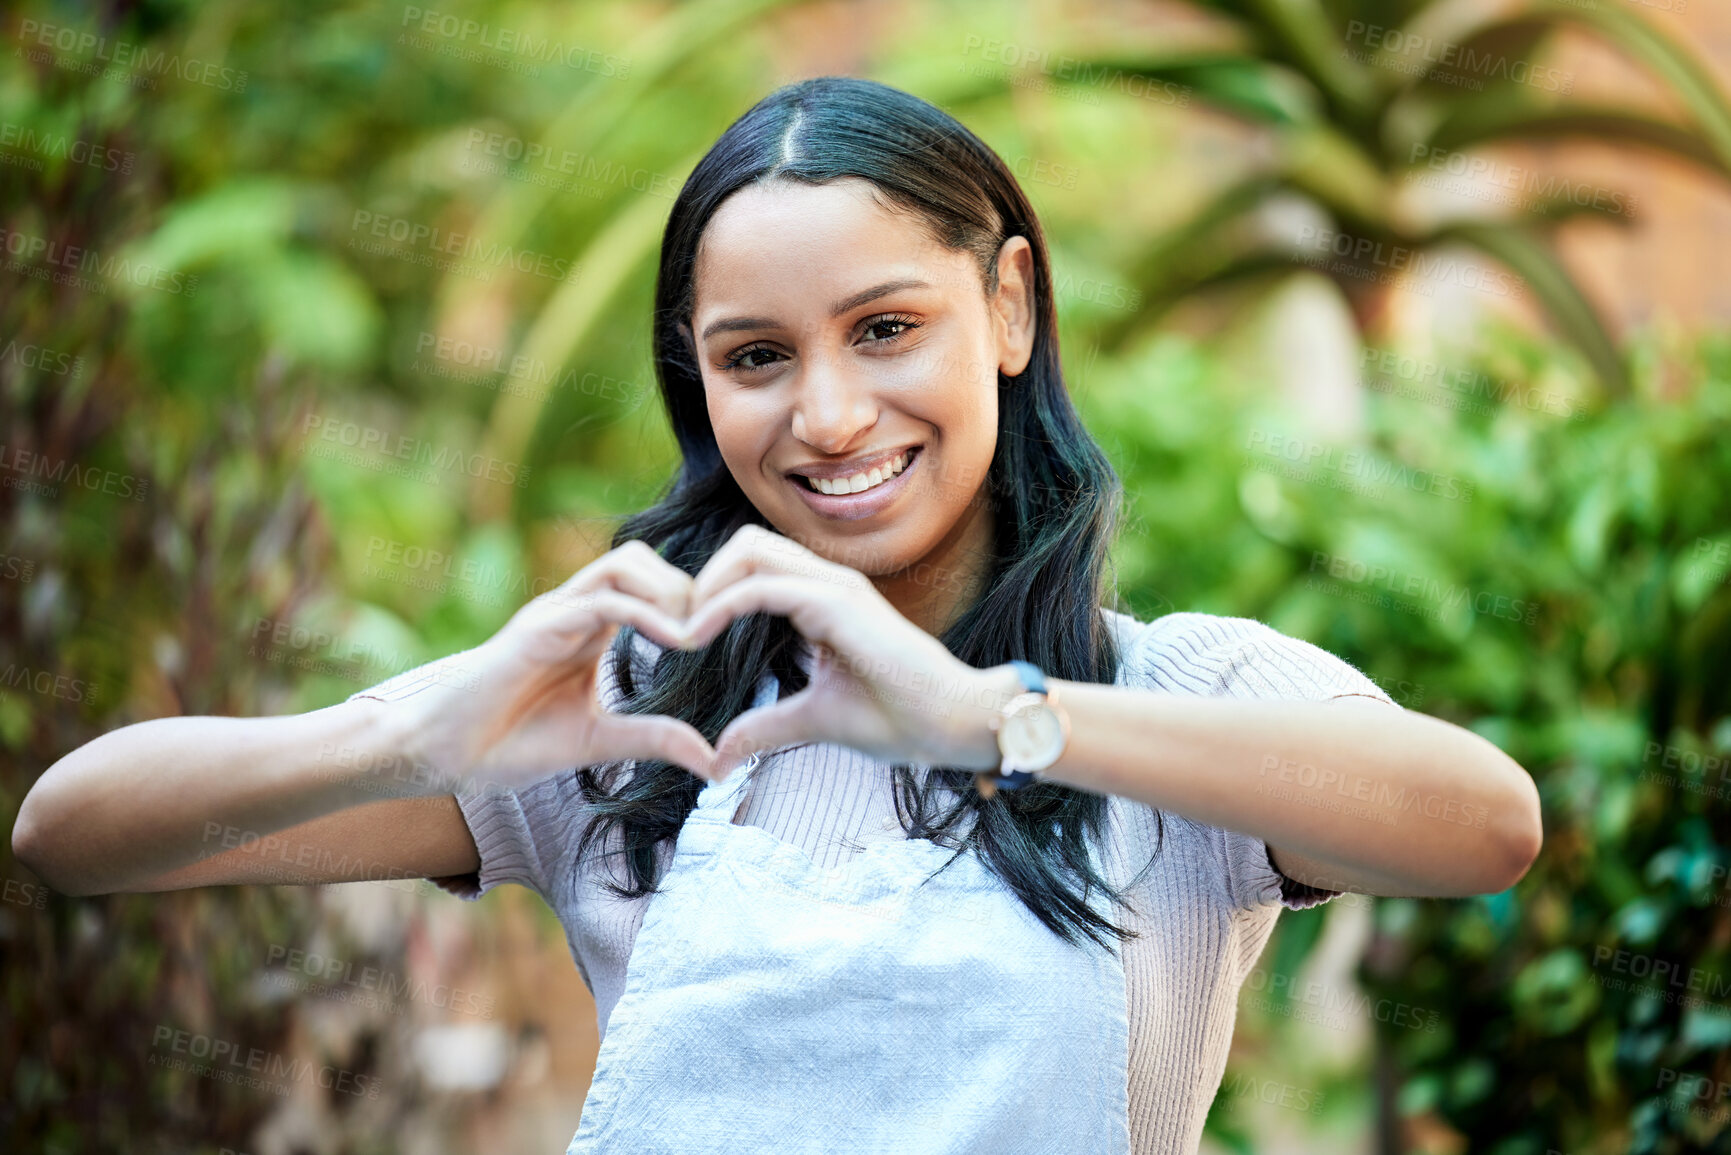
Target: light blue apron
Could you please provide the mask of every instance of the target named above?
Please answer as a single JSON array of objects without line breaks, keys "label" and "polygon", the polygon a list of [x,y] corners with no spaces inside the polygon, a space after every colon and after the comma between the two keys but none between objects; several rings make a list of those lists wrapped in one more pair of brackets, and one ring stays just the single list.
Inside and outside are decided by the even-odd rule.
[{"label": "light blue apron", "polygon": [[838,869],[823,870],[800,848],[732,819],[759,762],[754,757],[722,782],[706,783],[677,839],[673,860],[644,914],[569,1155],[737,1155],[741,1153],[1129,1155],[1127,1084],[1128,1025],[1122,960],[1094,943],[1070,946],[1045,927],[970,851],[921,886],[954,852],[921,838],[871,843]]}]

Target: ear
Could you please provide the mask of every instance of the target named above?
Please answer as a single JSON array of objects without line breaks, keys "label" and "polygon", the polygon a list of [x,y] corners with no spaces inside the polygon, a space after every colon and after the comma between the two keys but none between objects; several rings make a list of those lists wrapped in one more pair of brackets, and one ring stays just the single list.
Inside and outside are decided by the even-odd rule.
[{"label": "ear", "polygon": [[990,303],[996,325],[1000,372],[1009,377],[1020,376],[1030,361],[1035,336],[1034,287],[1034,264],[1031,246],[1025,236],[1009,237],[1000,248],[997,259],[999,288]]}]

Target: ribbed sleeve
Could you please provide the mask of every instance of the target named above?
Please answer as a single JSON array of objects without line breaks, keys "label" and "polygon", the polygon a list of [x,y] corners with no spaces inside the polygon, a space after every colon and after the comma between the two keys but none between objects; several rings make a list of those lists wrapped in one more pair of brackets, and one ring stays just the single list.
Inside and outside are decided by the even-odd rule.
[{"label": "ribbed sleeve", "polygon": [[[1366,695],[1400,709],[1387,694],[1353,665],[1313,644],[1282,633],[1255,619],[1184,612],[1165,615],[1141,628],[1124,659],[1139,684],[1176,693],[1258,699],[1323,701],[1340,696]],[[1281,874],[1272,863],[1265,842],[1252,834],[1206,826],[1207,842],[1226,880],[1233,905],[1246,909],[1277,902],[1290,909],[1308,909],[1342,893],[1308,886]]]},{"label": "ribbed sleeve", "polygon": [[542,843],[557,840],[549,837],[563,828],[569,806],[560,778],[569,778],[569,772],[516,790],[471,791],[457,794],[459,807],[476,843],[480,864],[477,872],[434,880],[438,885],[461,898],[472,902],[502,883],[516,883],[536,891],[550,902],[546,851],[555,849]]}]

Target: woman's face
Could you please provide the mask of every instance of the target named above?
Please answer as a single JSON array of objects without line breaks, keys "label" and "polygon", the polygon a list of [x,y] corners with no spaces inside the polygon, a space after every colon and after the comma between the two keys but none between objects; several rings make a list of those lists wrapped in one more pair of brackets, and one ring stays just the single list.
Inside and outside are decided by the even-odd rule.
[{"label": "woman's face", "polygon": [[930,556],[989,549],[989,511],[979,496],[993,456],[998,428],[997,375],[1017,376],[1025,369],[1032,351],[1032,252],[1025,238],[1010,238],[999,254],[1000,292],[989,301],[974,256],[938,245],[917,217],[880,208],[863,180],[846,177],[817,187],[784,180],[746,187],[725,201],[710,220],[699,246],[691,330],[719,452],[745,494],[775,530],[827,558],[871,575],[890,574]]}]

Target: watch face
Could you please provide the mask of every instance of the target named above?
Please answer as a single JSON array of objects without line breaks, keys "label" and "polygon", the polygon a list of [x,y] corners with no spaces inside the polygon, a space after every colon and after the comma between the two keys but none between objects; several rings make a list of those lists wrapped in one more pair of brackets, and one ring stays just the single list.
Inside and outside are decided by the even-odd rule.
[{"label": "watch face", "polygon": [[1044,768],[1056,760],[1062,750],[1065,738],[1058,716],[1049,706],[1042,702],[1022,708],[1005,721],[1002,732],[1004,752],[1016,767]]}]

